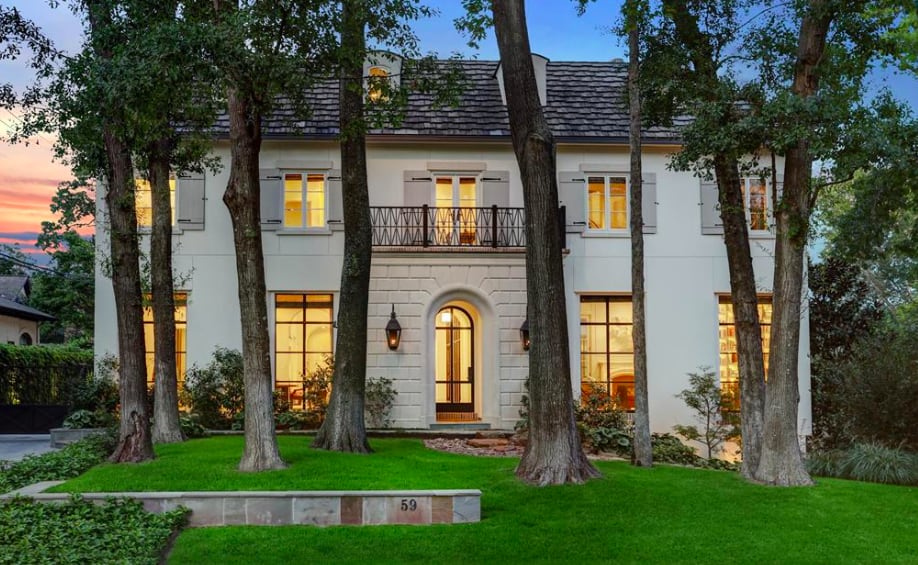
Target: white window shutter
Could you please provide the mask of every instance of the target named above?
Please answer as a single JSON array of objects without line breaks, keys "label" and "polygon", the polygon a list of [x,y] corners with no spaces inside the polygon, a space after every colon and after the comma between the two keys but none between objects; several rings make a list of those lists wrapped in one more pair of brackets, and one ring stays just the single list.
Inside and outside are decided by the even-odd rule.
[{"label": "white window shutter", "polygon": [[328,210],[327,223],[329,228],[333,230],[340,230],[344,229],[343,197],[342,186],[341,171],[336,169],[332,169],[327,172],[326,181],[326,189],[328,205]]},{"label": "white window shutter", "polygon": [[485,171],[482,175],[481,179],[482,187],[482,206],[485,207],[497,206],[501,208],[505,208],[509,207],[509,171]]},{"label": "white window shutter", "polygon": [[205,174],[195,172],[184,172],[177,175],[176,189],[177,193],[176,200],[177,209],[176,214],[176,222],[178,227],[184,230],[203,230],[205,213]]},{"label": "white window shutter", "polygon": [[586,214],[585,210],[586,192],[586,175],[582,172],[558,172],[559,178],[558,188],[560,205],[566,207],[566,233],[583,232],[586,226]]},{"label": "white window shutter", "polygon": [[656,173],[642,173],[642,205],[643,227],[643,233],[657,233],[657,194]]},{"label": "white window shutter", "polygon": [[404,182],[403,205],[406,207],[419,207],[425,205],[430,205],[432,196],[432,175],[427,171],[404,171]]},{"label": "white window shutter", "polygon": [[719,194],[717,184],[715,180],[708,180],[702,179],[700,184],[701,208],[701,234],[712,235],[724,234],[722,219],[720,215]]},{"label": "white window shutter", "polygon": [[277,230],[283,227],[283,178],[280,171],[276,169],[261,169],[259,172],[260,194],[260,208],[261,224],[262,230]]}]

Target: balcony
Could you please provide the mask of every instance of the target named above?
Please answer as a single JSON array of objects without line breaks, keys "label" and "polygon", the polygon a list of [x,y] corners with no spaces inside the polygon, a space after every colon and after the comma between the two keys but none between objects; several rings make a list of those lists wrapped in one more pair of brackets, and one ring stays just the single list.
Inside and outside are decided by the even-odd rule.
[{"label": "balcony", "polygon": [[523,208],[485,207],[480,208],[462,207],[434,207],[425,205],[418,207],[371,207],[371,216],[373,228],[373,246],[388,248],[415,248],[456,251],[480,251],[495,250],[521,252],[526,246],[524,212]]}]

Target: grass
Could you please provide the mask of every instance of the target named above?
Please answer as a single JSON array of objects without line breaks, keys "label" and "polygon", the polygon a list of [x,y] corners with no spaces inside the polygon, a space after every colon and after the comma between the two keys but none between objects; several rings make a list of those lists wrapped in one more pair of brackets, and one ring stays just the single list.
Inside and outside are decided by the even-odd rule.
[{"label": "grass", "polygon": [[606,477],[584,485],[536,489],[520,484],[513,475],[515,459],[478,458],[428,451],[416,440],[373,440],[376,455],[364,456],[318,452],[308,449],[307,437],[280,437],[281,452],[291,465],[288,470],[250,475],[233,470],[243,448],[240,437],[223,437],[158,448],[159,460],[136,466],[102,465],[61,486],[68,491],[164,490],[478,488],[482,490],[482,522],[466,525],[342,527],[236,527],[186,530],[178,539],[169,562],[185,563],[394,562],[651,562],[803,562],[808,563],[917,562],[918,554],[915,533],[918,529],[918,489],[825,479],[815,488],[781,489],[746,484],[736,473],[661,466],[649,470],[633,468],[622,461],[597,464]]}]

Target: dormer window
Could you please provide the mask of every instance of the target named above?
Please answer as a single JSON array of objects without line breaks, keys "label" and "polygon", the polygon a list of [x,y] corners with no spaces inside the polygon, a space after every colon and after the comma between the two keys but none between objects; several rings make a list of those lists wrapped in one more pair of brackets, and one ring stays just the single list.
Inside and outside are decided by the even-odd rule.
[{"label": "dormer window", "polygon": [[372,102],[385,101],[387,98],[384,91],[383,82],[390,77],[390,72],[388,68],[383,66],[370,66],[368,74],[369,81],[368,96]]},{"label": "dormer window", "polygon": [[[547,103],[547,69],[548,59],[538,54],[532,54],[532,62],[535,75],[538,93],[541,105],[546,107]],[[503,106],[507,104],[502,68],[500,63],[495,73],[498,83],[501,95]]]},{"label": "dormer window", "polygon": [[388,97],[388,93],[398,88],[402,69],[402,61],[401,57],[392,53],[383,51],[376,51],[368,54],[363,66],[363,74],[368,100],[372,102],[385,102]]}]

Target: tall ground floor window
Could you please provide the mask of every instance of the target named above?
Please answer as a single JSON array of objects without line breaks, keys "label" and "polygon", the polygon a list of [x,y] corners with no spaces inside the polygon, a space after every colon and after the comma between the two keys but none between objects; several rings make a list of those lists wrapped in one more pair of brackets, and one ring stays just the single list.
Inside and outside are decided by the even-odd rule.
[{"label": "tall ground floor window", "polygon": [[[174,293],[175,311],[176,372],[179,385],[185,380],[186,363],[187,293]],[[147,387],[152,387],[155,381],[154,371],[155,367],[154,359],[155,355],[154,328],[153,310],[149,303],[153,298],[149,295],[144,295],[144,301],[146,305],[143,309],[143,315],[146,361]]]},{"label": "tall ground floor window", "polygon": [[632,323],[632,305],[630,296],[582,296],[580,316],[581,324],[581,371],[582,393],[587,393],[592,389],[598,389],[608,393],[616,402],[619,408],[629,411],[634,411],[634,381]]},{"label": "tall ground floor window", "polygon": [[275,295],[275,388],[293,409],[306,409],[307,395],[307,379],[320,367],[324,365],[333,352],[333,296],[329,294],[298,294],[287,293]]},{"label": "tall ground floor window", "polygon": [[[723,392],[730,394],[733,408],[738,411],[740,406],[738,359],[738,353],[733,306],[730,295],[720,295],[719,300],[719,364],[721,388]],[[761,331],[764,366],[766,374],[768,370],[772,311],[772,296],[758,296],[758,313]]]}]

